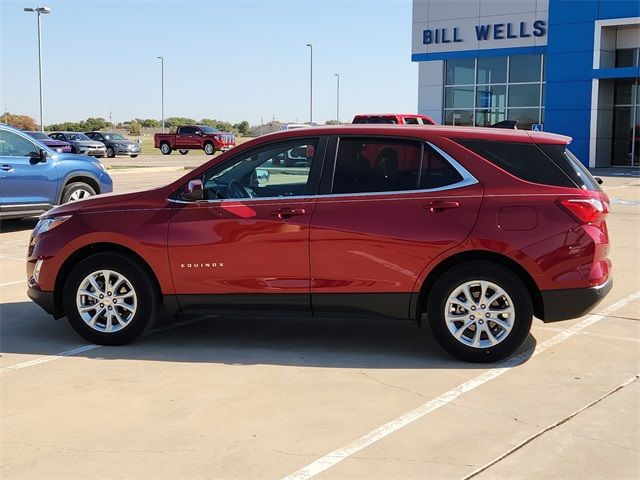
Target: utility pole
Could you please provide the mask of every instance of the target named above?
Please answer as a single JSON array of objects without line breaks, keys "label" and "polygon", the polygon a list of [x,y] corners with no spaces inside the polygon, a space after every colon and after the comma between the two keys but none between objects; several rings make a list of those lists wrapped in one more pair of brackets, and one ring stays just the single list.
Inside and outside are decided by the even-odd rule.
[{"label": "utility pole", "polygon": [[37,13],[37,21],[38,43],[38,50],[39,72],[39,89],[40,111],[40,128],[41,132],[44,132],[43,107],[43,92],[42,69],[42,55],[41,32],[41,20],[40,18],[42,14],[47,14],[51,13],[51,9],[48,7],[41,6],[43,7],[34,7],[24,8],[24,12],[33,12]]},{"label": "utility pole", "polygon": [[341,74],[337,73],[333,75],[337,78],[337,87],[336,108],[336,118],[337,124],[340,124],[339,115],[340,95],[340,75]]},{"label": "utility pole", "polygon": [[313,44],[309,43],[305,45],[310,48],[310,120],[309,122],[312,126],[313,122]]},{"label": "utility pole", "polygon": [[159,56],[156,58],[161,60],[161,113],[162,133],[166,132],[165,131],[165,127],[164,104],[164,60],[163,56]]}]

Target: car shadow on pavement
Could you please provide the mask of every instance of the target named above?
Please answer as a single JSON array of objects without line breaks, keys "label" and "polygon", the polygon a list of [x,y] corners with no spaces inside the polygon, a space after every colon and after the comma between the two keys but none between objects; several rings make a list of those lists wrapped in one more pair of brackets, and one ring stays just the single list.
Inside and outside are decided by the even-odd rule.
[{"label": "car shadow on pavement", "polygon": [[[235,365],[270,365],[307,367],[406,369],[440,369],[445,368],[486,369],[491,365],[464,363],[450,356],[439,347],[427,327],[421,328],[412,322],[353,319],[279,318],[215,316],[183,316],[167,321],[130,345],[119,347],[102,347],[73,355],[88,358],[115,359],[167,362],[190,362]],[[87,344],[73,332],[65,319],[54,321],[31,303],[0,304],[0,349],[3,354],[53,355]],[[516,354],[534,351],[536,340],[531,334]]]},{"label": "car shadow on pavement", "polygon": [[33,229],[38,221],[38,217],[26,217],[21,219],[7,220],[0,220],[0,233],[10,233],[27,230],[33,230]]}]

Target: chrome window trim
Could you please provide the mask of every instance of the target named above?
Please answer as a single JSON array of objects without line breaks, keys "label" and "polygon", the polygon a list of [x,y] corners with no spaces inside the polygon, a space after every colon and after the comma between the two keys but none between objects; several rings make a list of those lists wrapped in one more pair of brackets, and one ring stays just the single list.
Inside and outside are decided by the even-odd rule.
[{"label": "chrome window trim", "polygon": [[182,204],[207,204],[215,202],[239,202],[272,201],[276,200],[281,201],[330,198],[343,197],[354,197],[387,196],[404,194],[409,195],[421,194],[446,191],[465,187],[479,183],[475,177],[459,163],[443,150],[429,141],[424,142],[445,158],[462,177],[461,181],[445,186],[428,189],[404,190],[396,191],[370,192],[308,195],[249,198],[219,199],[196,201],[187,201],[169,198],[167,201]]}]

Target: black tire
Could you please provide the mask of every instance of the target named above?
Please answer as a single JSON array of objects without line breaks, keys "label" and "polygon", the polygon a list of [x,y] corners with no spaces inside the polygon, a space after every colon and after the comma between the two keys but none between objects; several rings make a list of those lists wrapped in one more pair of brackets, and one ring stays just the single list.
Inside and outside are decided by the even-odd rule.
[{"label": "black tire", "polygon": [[[450,269],[438,279],[430,293],[427,306],[427,317],[433,334],[442,347],[450,354],[465,361],[481,363],[494,362],[505,358],[518,349],[527,338],[532,324],[533,310],[530,293],[518,276],[506,268],[493,262],[477,261],[462,264]],[[460,285],[474,281],[487,281],[499,287],[510,297],[514,311],[511,330],[500,342],[493,346],[475,347],[465,343],[471,333],[475,334],[475,325],[462,331],[463,340],[458,340],[449,329],[445,317],[449,297]],[[494,328],[498,335],[505,330],[487,320],[481,328]],[[482,316],[476,314],[476,320],[479,324],[485,322]],[[488,341],[488,333],[480,333],[479,338]],[[472,308],[480,310],[481,301]],[[463,321],[453,326],[462,327]]]},{"label": "black tire", "polygon": [[[62,205],[63,204],[83,198],[87,198],[93,196],[95,196],[97,192],[89,185],[83,182],[74,182],[69,184],[64,188],[61,200]],[[73,195],[81,191],[86,193],[80,197],[82,198],[72,198]]]},{"label": "black tire", "polygon": [[203,149],[206,155],[214,155],[215,153],[215,146],[211,143],[209,142],[204,144]]},{"label": "black tire", "polygon": [[170,155],[172,151],[172,150],[168,142],[162,142],[159,147],[162,154],[166,155]]},{"label": "black tire", "polygon": [[136,154],[132,154],[134,155],[130,155],[130,158],[135,158],[139,155]]},{"label": "black tire", "polygon": [[104,155],[96,155],[96,158],[104,158]]},{"label": "black tire", "polygon": [[107,146],[106,151],[106,156],[109,158],[114,158],[116,155],[114,148],[110,146]]},{"label": "black tire", "polygon": [[185,155],[188,154],[189,151],[185,149],[180,149],[179,152],[181,155]]},{"label": "black tire", "polygon": [[[69,322],[74,330],[83,338],[93,343],[104,345],[124,345],[139,337],[155,320],[159,306],[159,296],[152,278],[138,261],[128,255],[114,252],[104,252],[95,254],[79,262],[70,273],[65,283],[63,293],[63,307]],[[82,319],[76,304],[76,294],[82,283],[87,276],[101,270],[108,270],[124,276],[132,285],[136,295],[137,303],[134,315],[122,329],[108,333],[99,331],[93,328]]]}]

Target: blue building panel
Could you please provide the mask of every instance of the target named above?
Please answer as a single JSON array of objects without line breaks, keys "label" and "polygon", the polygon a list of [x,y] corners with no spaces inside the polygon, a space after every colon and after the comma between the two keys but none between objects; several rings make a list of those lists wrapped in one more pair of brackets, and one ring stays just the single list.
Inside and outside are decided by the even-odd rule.
[{"label": "blue building panel", "polygon": [[[601,0],[596,2],[594,1],[598,6],[598,15],[593,19],[608,19],[619,18],[640,17],[640,1],[636,0]],[[551,0],[550,4],[556,3],[559,0]]]},{"label": "blue building panel", "polygon": [[[592,21],[598,17],[599,2],[592,0],[549,0],[549,23],[550,27],[557,25]],[[556,30],[556,28],[550,28],[550,30]]]},{"label": "blue building panel", "polygon": [[548,83],[545,93],[546,112],[572,110],[579,110],[584,109],[591,110],[590,101],[585,102],[585,99],[590,100],[592,92],[592,82],[590,79],[577,81],[557,82],[553,84],[553,88],[549,88]]}]

